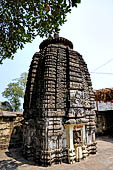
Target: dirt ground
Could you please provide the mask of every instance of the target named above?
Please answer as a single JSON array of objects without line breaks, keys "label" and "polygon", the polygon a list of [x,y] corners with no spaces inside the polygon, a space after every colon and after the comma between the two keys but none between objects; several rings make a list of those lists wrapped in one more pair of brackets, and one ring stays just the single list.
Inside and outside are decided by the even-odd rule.
[{"label": "dirt ground", "polygon": [[28,161],[23,158],[21,154],[18,150],[4,151],[0,152],[0,170],[113,170],[113,138],[106,136],[101,137],[97,138],[97,150],[98,150],[97,154],[93,155],[91,155],[85,160],[80,161],[73,164],[64,164],[64,163],[56,165],[52,165],[51,167],[41,167],[37,165],[36,165],[32,162]]}]

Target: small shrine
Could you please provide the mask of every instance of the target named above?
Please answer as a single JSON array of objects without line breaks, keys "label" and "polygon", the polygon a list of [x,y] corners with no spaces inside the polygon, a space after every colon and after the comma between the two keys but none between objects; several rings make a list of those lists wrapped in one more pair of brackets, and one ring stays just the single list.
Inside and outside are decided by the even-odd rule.
[{"label": "small shrine", "polygon": [[23,133],[23,153],[25,157],[29,160],[34,160],[40,164],[45,166],[50,165],[53,163],[60,163],[62,162],[73,163],[82,159],[84,159],[90,154],[96,153],[95,130],[95,122],[94,99],[94,95],[91,82],[90,75],[88,71],[87,66],[82,56],[78,52],[73,50],[73,46],[72,42],[64,38],[58,36],[50,40],[48,39],[43,41],[40,45],[40,51],[35,53],[30,66],[26,90],[24,100],[24,110]]}]

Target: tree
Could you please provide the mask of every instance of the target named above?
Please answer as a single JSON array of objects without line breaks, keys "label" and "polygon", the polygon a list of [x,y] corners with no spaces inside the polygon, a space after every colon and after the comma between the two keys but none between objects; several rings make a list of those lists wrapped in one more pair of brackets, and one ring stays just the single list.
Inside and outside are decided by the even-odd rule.
[{"label": "tree", "polygon": [[21,88],[17,82],[15,83],[9,83],[8,86],[2,94],[3,96],[4,97],[8,99],[13,109],[13,111],[18,111],[21,104],[20,99],[21,98],[25,95],[24,94],[22,87]]},{"label": "tree", "polygon": [[12,108],[9,102],[7,101],[3,101],[5,102],[0,102],[0,110],[3,111],[1,110],[6,111],[12,111]]},{"label": "tree", "polygon": [[71,12],[71,7],[78,6],[75,4],[80,3],[80,0],[15,0],[17,1],[11,0],[1,0],[0,3],[0,18],[1,32],[0,30],[1,43],[0,52],[1,50],[0,58],[0,62],[1,64],[3,60],[7,58],[13,59],[14,55],[19,47],[21,49],[23,48],[25,43],[30,42],[38,35],[41,37],[45,37],[44,36],[48,37],[52,36],[53,33],[59,32],[59,28],[62,24],[66,22],[66,17],[67,13]]},{"label": "tree", "polygon": [[19,111],[19,109],[21,105],[20,98],[23,98],[24,96],[25,90],[27,79],[27,73],[22,73],[20,77],[20,78],[13,80],[17,82],[9,83],[7,88],[2,92],[3,97],[7,98],[11,105],[13,109],[13,111]]}]

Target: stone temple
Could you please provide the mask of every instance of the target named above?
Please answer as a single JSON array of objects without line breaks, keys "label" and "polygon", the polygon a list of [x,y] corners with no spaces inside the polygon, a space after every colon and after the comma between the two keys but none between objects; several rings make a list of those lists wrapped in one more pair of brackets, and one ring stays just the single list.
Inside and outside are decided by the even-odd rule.
[{"label": "stone temple", "polygon": [[90,154],[96,153],[95,130],[95,120],[94,101],[94,97],[90,75],[88,71],[87,66],[84,60],[81,55],[77,52],[73,50],[73,44],[68,40],[64,38],[60,37],[56,37],[50,40],[48,39],[43,41],[40,45],[40,51],[35,53],[30,66],[27,84],[24,101],[24,110],[23,133],[23,153],[25,157],[29,160],[34,160],[38,163],[45,166],[50,165],[53,163],[59,163],[63,162],[74,163],[75,161],[79,161],[86,158]]}]

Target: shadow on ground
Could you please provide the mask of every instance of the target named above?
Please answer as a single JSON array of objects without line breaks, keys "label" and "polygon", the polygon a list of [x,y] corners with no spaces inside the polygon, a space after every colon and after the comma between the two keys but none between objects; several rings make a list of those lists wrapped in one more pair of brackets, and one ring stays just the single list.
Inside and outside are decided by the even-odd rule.
[{"label": "shadow on ground", "polygon": [[95,139],[100,140],[107,142],[113,143],[113,136],[107,136],[109,135],[105,136],[99,136]]},{"label": "shadow on ground", "polygon": [[16,170],[17,168],[18,167],[22,165],[22,163],[17,163],[16,160],[4,160],[0,161],[0,170]]},{"label": "shadow on ground", "polygon": [[[13,129],[10,140],[9,144],[8,151],[7,150],[4,154],[5,157],[4,158],[3,160],[0,160],[0,170],[15,170],[20,166],[27,164],[28,165],[35,165],[35,163],[31,161],[29,161],[25,159],[24,158],[22,154],[22,148],[21,150],[22,146],[22,127],[18,125],[19,126],[15,126]],[[8,158],[7,161],[5,158]],[[3,154],[1,153],[0,153],[1,155]]]},{"label": "shadow on ground", "polygon": [[5,152],[5,154],[8,159],[6,160],[1,160],[0,163],[0,170],[15,170],[19,167],[26,164],[27,165],[36,165],[33,161],[29,161],[25,159],[24,158],[22,155],[22,150],[19,148],[15,149],[10,149],[9,151]]}]

